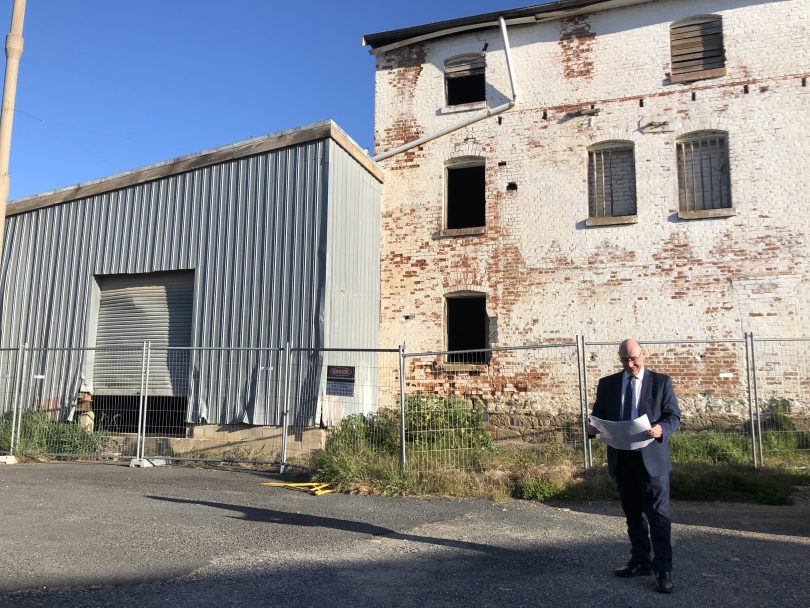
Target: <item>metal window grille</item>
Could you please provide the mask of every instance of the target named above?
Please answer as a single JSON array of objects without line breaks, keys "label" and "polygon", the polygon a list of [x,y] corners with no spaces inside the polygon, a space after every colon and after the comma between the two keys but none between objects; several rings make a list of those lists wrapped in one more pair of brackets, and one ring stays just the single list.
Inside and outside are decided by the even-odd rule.
[{"label": "metal window grille", "polygon": [[588,178],[589,213],[590,217],[608,217],[630,215],[636,214],[636,193],[633,146],[598,148],[589,151],[588,172]]},{"label": "metal window grille", "polygon": [[732,207],[731,200],[728,149],[727,137],[725,133],[709,133],[683,139],[677,143],[678,182],[680,211],[692,211],[728,208]]}]

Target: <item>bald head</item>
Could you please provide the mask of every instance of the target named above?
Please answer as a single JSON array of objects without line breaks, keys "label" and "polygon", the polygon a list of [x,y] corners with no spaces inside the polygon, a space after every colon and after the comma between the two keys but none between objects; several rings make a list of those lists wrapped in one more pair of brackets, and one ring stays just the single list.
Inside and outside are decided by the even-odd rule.
[{"label": "bald head", "polygon": [[646,357],[646,353],[637,340],[630,338],[623,340],[619,347],[619,357],[622,363],[624,371],[631,376],[637,376],[643,367],[644,361]]}]

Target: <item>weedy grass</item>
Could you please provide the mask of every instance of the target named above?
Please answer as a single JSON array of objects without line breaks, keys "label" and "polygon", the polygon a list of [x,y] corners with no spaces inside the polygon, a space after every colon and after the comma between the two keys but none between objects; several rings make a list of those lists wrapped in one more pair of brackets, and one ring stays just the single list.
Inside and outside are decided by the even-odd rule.
[{"label": "weedy grass", "polygon": [[[19,422],[20,427],[19,440],[14,449],[15,454],[23,457],[35,455],[67,454],[79,456],[94,456],[104,449],[107,439],[107,433],[89,431],[75,423],[60,423],[51,421],[45,413],[40,411],[25,411]],[[0,452],[6,452],[10,449],[13,419],[8,413],[0,421]]]},{"label": "weedy grass", "polygon": [[[434,495],[483,498],[500,501],[512,498],[546,501],[581,501],[619,498],[614,484],[607,474],[605,447],[595,442],[592,446],[594,467],[584,469],[581,445],[560,444],[494,443],[485,429],[483,414],[464,400],[431,398],[410,398],[406,404],[406,468],[401,470],[399,462],[399,420],[396,413],[384,410],[368,415],[356,415],[343,420],[331,433],[324,448],[313,456],[311,463],[315,480],[334,483],[340,491],[380,495]],[[775,449],[767,450],[771,455],[764,468],[756,469],[750,465],[752,449],[748,435],[707,431],[675,434],[671,446],[674,467],[671,479],[672,498],[682,500],[730,501],[777,505],[790,503],[794,486],[810,484],[810,468],[801,465],[808,456],[795,448],[804,440],[794,434],[789,437],[772,436],[776,431],[766,429],[763,434],[763,444],[781,446],[787,458]]]}]

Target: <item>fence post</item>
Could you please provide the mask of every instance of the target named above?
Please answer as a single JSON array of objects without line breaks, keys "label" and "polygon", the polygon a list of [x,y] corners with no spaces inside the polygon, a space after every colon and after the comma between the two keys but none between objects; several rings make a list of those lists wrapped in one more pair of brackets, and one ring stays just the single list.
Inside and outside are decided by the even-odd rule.
[{"label": "fence post", "polygon": [[279,472],[284,474],[286,466],[288,443],[288,420],[290,396],[291,392],[291,369],[292,365],[291,358],[291,346],[288,340],[285,346],[285,395],[282,413],[282,442]]},{"label": "fence post", "polygon": [[141,457],[142,441],[141,431],[143,418],[144,414],[143,409],[143,403],[145,391],[146,360],[147,358],[147,343],[145,340],[142,344],[142,357],[141,378],[139,396],[139,403],[137,424],[136,447],[135,462],[139,462]]},{"label": "fence post", "polygon": [[746,373],[747,397],[749,412],[749,416],[752,462],[754,467],[757,468],[757,455],[754,416],[753,404],[752,377],[751,352],[748,331],[744,332],[745,357]]},{"label": "fence post", "polygon": [[150,381],[151,354],[151,341],[148,341],[146,347],[146,362],[145,385],[143,400],[143,415],[142,426],[139,430],[142,438],[141,449],[141,462],[143,462],[145,458],[145,444],[148,409],[149,379]]},{"label": "fence post", "polygon": [[587,433],[588,417],[587,390],[587,374],[585,362],[585,343],[584,336],[576,334],[577,365],[578,371],[578,379],[581,413],[581,418],[583,445],[584,468],[588,468],[592,466],[592,456],[590,440]]},{"label": "fence post", "polygon": [[15,383],[14,394],[12,398],[13,408],[9,455],[13,457],[15,447],[19,442],[19,427],[21,426],[22,410],[21,397],[22,385],[23,363],[27,344],[18,347],[17,352],[17,358],[15,364]]},{"label": "fence post", "polygon": [[399,346],[399,369],[400,391],[400,453],[400,467],[403,471],[406,465],[405,434],[405,371],[406,367],[405,362],[405,341]]},{"label": "fence post", "polygon": [[[757,370],[756,366],[755,341],[753,332],[749,332],[750,347],[751,353],[752,378],[753,384],[753,403],[756,420],[756,440],[755,449],[758,454],[760,467],[764,466],[764,458],[761,419],[761,412],[760,401],[758,395]],[[754,425],[754,420],[752,417],[752,428]]]},{"label": "fence post", "polygon": [[147,466],[145,460],[145,447],[147,406],[149,385],[149,372],[151,356],[151,342],[144,340],[142,350],[141,386],[140,390],[137,426],[136,455],[129,465],[142,467]]}]

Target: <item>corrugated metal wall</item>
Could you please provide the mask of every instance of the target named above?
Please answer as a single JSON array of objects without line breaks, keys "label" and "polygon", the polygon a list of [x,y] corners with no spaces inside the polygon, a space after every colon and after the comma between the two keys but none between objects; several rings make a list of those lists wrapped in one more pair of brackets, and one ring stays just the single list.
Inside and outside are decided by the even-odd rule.
[{"label": "corrugated metal wall", "polygon": [[[357,205],[368,205],[372,216],[350,238],[368,238],[368,224],[379,223],[379,184],[331,139],[322,139],[227,162],[8,217],[0,278],[2,289],[2,347],[26,343],[39,348],[73,348],[88,345],[95,330],[92,311],[97,302],[96,276],[186,269],[195,271],[195,287],[192,346],[282,348],[287,341],[300,348],[325,346],[327,249],[331,270],[363,275],[340,283],[352,286],[351,292],[341,296],[365,303],[352,331],[344,330],[329,339],[350,339],[354,346],[376,346],[379,271],[370,270],[352,253],[347,260],[341,247],[326,244],[359,217]],[[194,422],[201,416],[213,423],[250,422],[257,424],[278,422],[278,405],[259,394],[264,383],[216,372],[200,350],[190,354],[196,371],[190,417]],[[341,193],[328,205],[330,171]],[[357,245],[373,252],[377,264],[379,238]],[[233,393],[248,390],[253,394]]]},{"label": "corrugated metal wall", "polygon": [[[381,185],[337,145],[330,147],[330,166],[327,254],[325,318],[329,320],[325,327],[325,346],[336,348],[376,348],[378,344],[380,273],[379,247],[381,223],[380,218],[380,200]],[[329,401],[317,418],[329,427],[346,415],[369,411],[371,404],[378,403],[377,390],[380,384],[378,355],[374,353],[332,353],[324,355],[324,365],[348,365],[355,368],[355,393],[352,397],[330,396],[324,398],[325,378],[321,378],[321,405]],[[370,248],[369,243],[378,244]]]}]

